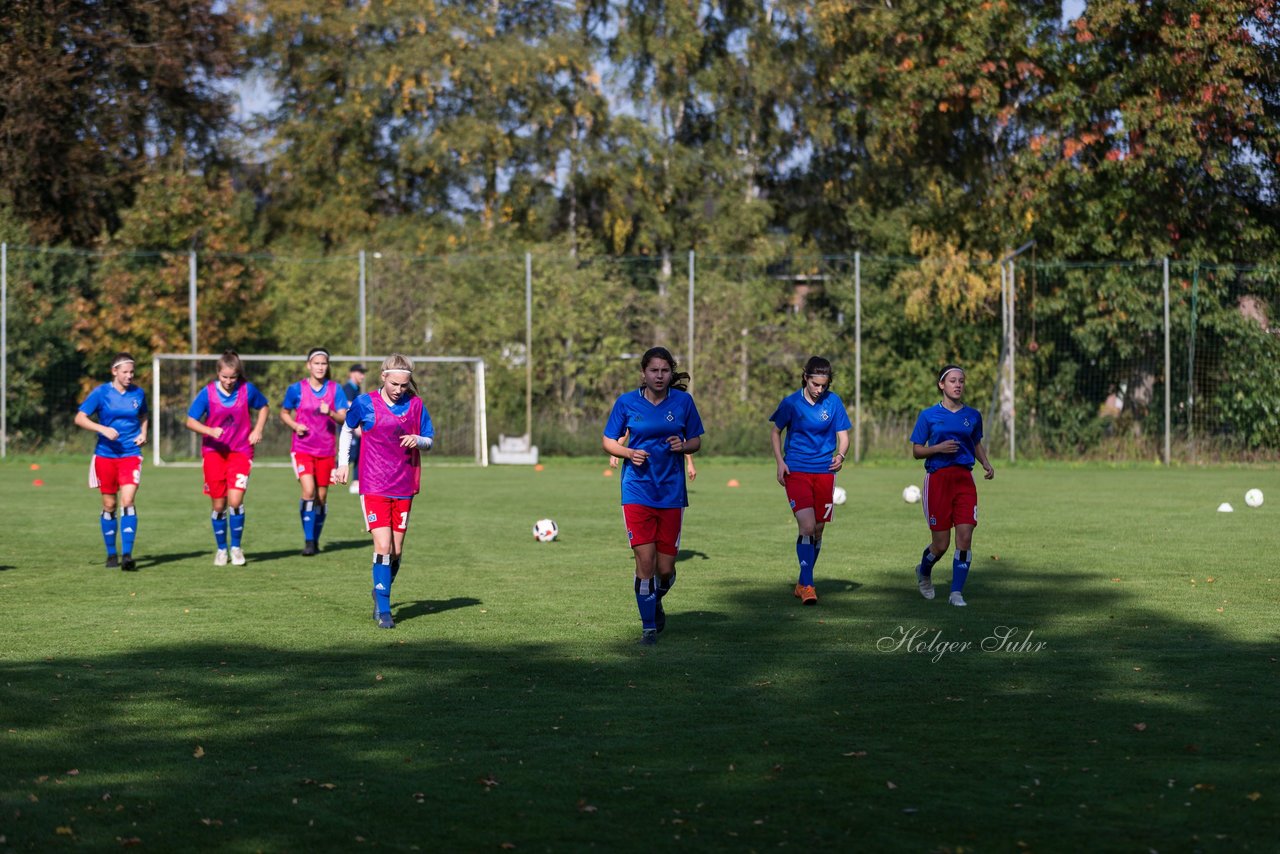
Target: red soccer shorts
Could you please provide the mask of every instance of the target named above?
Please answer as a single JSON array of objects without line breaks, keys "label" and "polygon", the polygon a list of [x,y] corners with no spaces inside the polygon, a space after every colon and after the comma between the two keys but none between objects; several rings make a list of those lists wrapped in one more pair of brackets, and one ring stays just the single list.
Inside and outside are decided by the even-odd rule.
[{"label": "red soccer shorts", "polygon": [[793,513],[805,509],[814,509],[818,522],[830,522],[833,518],[833,493],[835,477],[834,473],[821,473],[789,472],[785,477],[785,488],[787,497]]},{"label": "red soccer shorts", "polygon": [[88,487],[99,489],[102,494],[109,495],[117,494],[121,485],[140,486],[142,456],[132,456],[121,458],[103,458],[95,455],[91,458]]},{"label": "red soccer shorts", "polygon": [[633,549],[639,546],[656,543],[658,553],[674,556],[678,554],[684,508],[657,508],[636,504],[623,504],[624,520],[630,545]]},{"label": "red soccer shorts", "polygon": [[413,498],[395,498],[378,495],[361,495],[361,502],[368,532],[378,528],[390,528],[395,532],[404,533],[407,529]]},{"label": "red soccer shorts", "polygon": [[204,493],[214,499],[225,498],[230,489],[246,491],[252,465],[252,458],[244,454],[231,451],[225,455],[215,451],[205,453],[203,457]]},{"label": "red soccer shorts", "polygon": [[977,498],[976,487],[970,470],[959,466],[948,466],[931,473],[926,473],[922,493],[924,514],[931,531],[945,531],[957,525],[977,525]]},{"label": "red soccer shorts", "polygon": [[291,459],[296,477],[300,478],[307,475],[314,477],[316,485],[328,487],[331,482],[331,475],[335,465],[335,456],[316,456],[298,453],[291,453]]}]

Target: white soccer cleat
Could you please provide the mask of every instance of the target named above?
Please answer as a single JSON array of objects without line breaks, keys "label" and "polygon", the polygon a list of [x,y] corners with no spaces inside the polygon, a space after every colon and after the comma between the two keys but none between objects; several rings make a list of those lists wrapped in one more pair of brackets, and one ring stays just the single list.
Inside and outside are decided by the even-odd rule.
[{"label": "white soccer cleat", "polygon": [[935,589],[930,576],[926,576],[922,574],[920,566],[916,567],[916,574],[919,590],[923,598],[927,600],[931,600],[935,598]]},{"label": "white soccer cleat", "polygon": [[246,563],[246,559],[243,550],[239,547],[231,547],[230,552],[230,560],[233,566],[244,566]]},{"label": "white soccer cleat", "polygon": [[218,549],[215,554],[214,565],[219,567],[228,565],[228,551],[225,549]]},{"label": "white soccer cleat", "polygon": [[950,606],[965,607],[967,604],[962,595],[959,591],[950,592],[949,601]]}]

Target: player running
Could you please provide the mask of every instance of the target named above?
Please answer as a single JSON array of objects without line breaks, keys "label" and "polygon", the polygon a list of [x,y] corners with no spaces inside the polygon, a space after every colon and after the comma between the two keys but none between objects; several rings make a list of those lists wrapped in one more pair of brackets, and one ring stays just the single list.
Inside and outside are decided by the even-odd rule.
[{"label": "player running", "polygon": [[924,598],[932,600],[935,595],[931,574],[934,565],[946,552],[950,543],[950,529],[955,527],[956,539],[949,605],[966,606],[962,591],[970,568],[972,538],[977,522],[977,500],[976,487],[971,473],[975,460],[982,465],[987,481],[995,476],[983,443],[982,417],[979,411],[964,404],[965,372],[960,366],[949,364],[942,369],[937,384],[943,396],[939,403],[920,412],[910,438],[914,459],[924,459],[926,472],[923,489],[923,511],[933,537],[916,569],[918,589]]},{"label": "player running", "polygon": [[[842,399],[830,390],[833,374],[831,363],[825,358],[813,355],[804,366],[801,388],[784,398],[769,419],[772,423],[771,444],[777,467],[777,481],[783,486],[798,526],[796,552],[799,564],[799,577],[792,592],[805,605],[816,605],[818,599],[814,584],[814,566],[819,555],[825,524],[833,520],[835,474],[841,470],[846,458],[851,424]],[[786,430],[785,451],[782,437]]]},{"label": "player running", "polygon": [[[641,388],[618,396],[605,426],[602,441],[603,451],[622,460],[621,497],[625,525],[635,561],[635,594],[642,624],[641,645],[654,645],[667,620],[661,601],[676,582],[675,564],[680,540],[684,509],[688,504],[685,477],[684,457],[699,450],[704,429],[692,397],[685,390],[688,374],[676,373],[676,362],[667,349],[654,346],[641,357]],[[619,440],[627,435],[627,446]]]},{"label": "player running", "polygon": [[[102,504],[100,526],[106,549],[106,567],[132,571],[137,570],[133,552],[138,523],[134,499],[140,484],[141,462],[141,446],[147,442],[149,416],[145,393],[134,384],[135,360],[129,353],[120,352],[113,357],[111,365],[112,382],[96,387],[78,408],[74,421],[77,426],[96,433],[97,438],[89,472],[88,487],[100,489]],[[118,505],[122,516],[120,530],[123,551],[118,560],[116,510]]]},{"label": "player running", "polygon": [[[255,447],[261,440],[268,416],[269,402],[258,388],[246,380],[241,359],[234,350],[226,350],[218,360],[216,379],[198,393],[190,405],[185,427],[202,436],[202,463],[204,479],[204,493],[210,497],[212,508],[212,527],[216,544],[214,566],[236,565],[241,567],[246,561],[241,545],[245,524],[244,494],[247,489]],[[230,547],[228,551],[228,528],[230,536]]]},{"label": "player running", "polygon": [[391,629],[395,626],[391,611],[391,588],[399,572],[405,535],[414,497],[420,492],[421,452],[431,450],[434,430],[431,418],[414,382],[412,361],[402,354],[391,354],[382,363],[380,388],[355,398],[348,410],[340,438],[337,465],[333,477],[334,483],[342,484],[348,481],[350,451],[354,429],[361,428],[360,484],[361,505],[374,548],[372,571],[374,618],[379,628]]},{"label": "player running", "polygon": [[289,385],[283,400],[279,419],[293,432],[291,443],[291,462],[301,487],[300,513],[304,542],[302,556],[312,556],[318,553],[320,540],[327,514],[327,496],[335,461],[337,435],[348,408],[348,401],[343,389],[329,378],[329,353],[323,348],[313,348],[308,352],[307,362],[308,378]]}]

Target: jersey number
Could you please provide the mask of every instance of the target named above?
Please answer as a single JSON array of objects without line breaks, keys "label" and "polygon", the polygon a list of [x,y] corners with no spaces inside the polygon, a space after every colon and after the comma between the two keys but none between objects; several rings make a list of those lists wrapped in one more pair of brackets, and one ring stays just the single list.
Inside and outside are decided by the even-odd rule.
[{"label": "jersey number", "polygon": [[234,484],[233,488],[240,490],[246,490],[247,488],[248,474],[240,473],[235,475]]},{"label": "jersey number", "polygon": [[832,519],[833,507],[834,506],[832,503],[828,503],[824,505],[825,507],[825,513],[823,518],[828,521]]}]

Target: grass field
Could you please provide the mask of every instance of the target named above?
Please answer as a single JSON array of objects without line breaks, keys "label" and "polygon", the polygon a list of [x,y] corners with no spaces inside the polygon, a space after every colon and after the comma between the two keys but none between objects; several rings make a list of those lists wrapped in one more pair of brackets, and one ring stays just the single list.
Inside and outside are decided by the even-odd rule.
[{"label": "grass field", "polygon": [[[1273,468],[1178,469],[999,465],[996,481],[980,485],[981,513],[965,610],[945,604],[950,557],[939,566],[940,598],[928,603],[917,594],[911,571],[927,538],[918,509],[898,497],[917,467],[863,467],[840,476],[851,497],[825,536],[815,609],[793,599],[795,529],[769,462],[704,459],[691,492],[677,586],[665,601],[670,621],[658,647],[643,651],[616,491],[601,458],[526,468],[428,468],[393,598],[397,629],[376,631],[369,613],[370,546],[353,495],[335,494],[322,555],[301,558],[296,489],[287,469],[259,469],[248,494],[247,567],[213,568],[208,512],[195,469],[146,469],[140,495],[139,573],[103,569],[94,493],[83,487],[86,459],[5,462],[0,477],[0,850],[116,849],[321,850],[572,850],[1275,851],[1280,838],[1279,645],[1280,473]],[[540,515],[557,519],[561,541],[538,545],[528,531]],[[1257,485],[1270,499],[1261,509],[1243,507],[1243,490]]]}]

